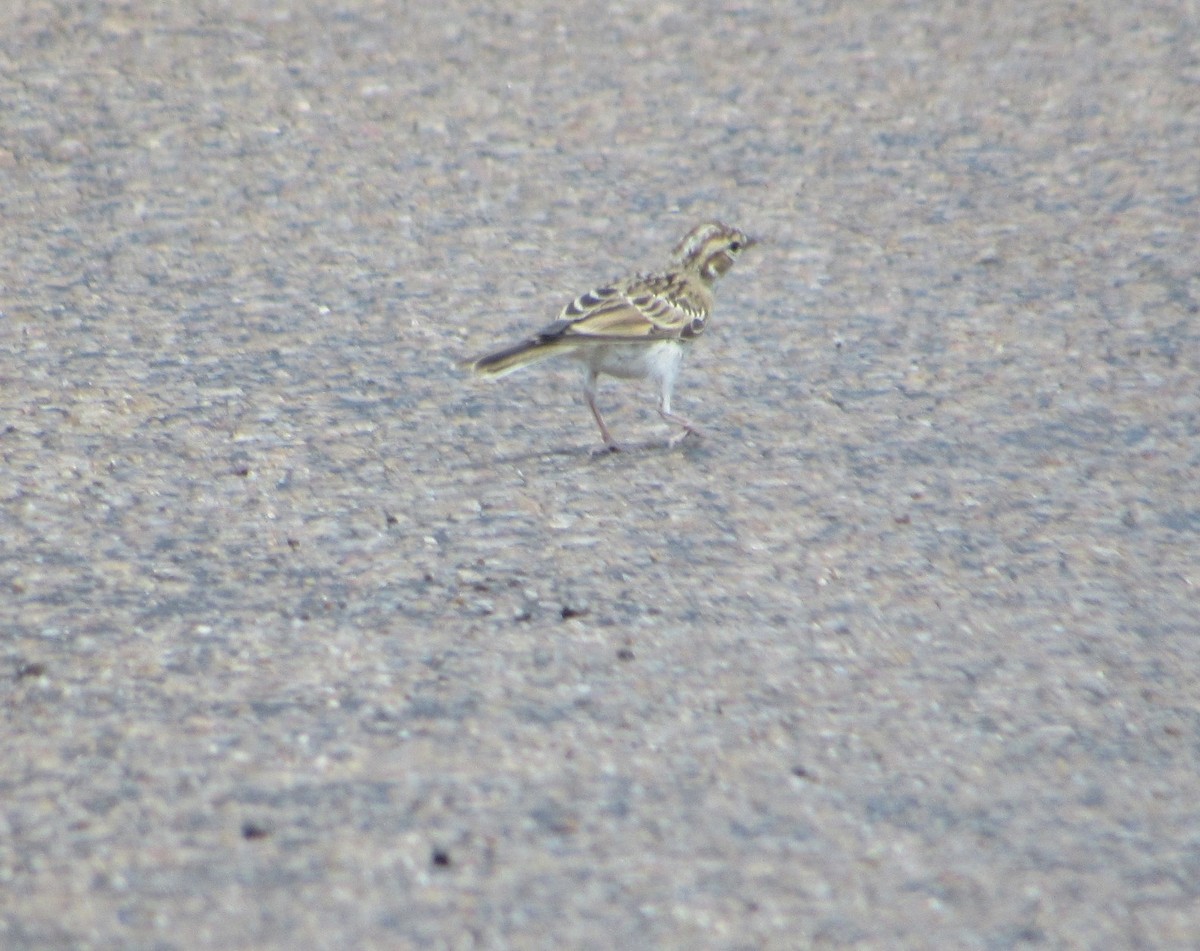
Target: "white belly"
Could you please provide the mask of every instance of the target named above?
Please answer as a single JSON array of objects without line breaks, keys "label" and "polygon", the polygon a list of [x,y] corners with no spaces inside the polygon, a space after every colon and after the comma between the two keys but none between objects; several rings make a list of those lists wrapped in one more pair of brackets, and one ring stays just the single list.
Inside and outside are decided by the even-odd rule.
[{"label": "white belly", "polygon": [[653,343],[629,344],[620,343],[606,344],[595,344],[583,347],[570,355],[586,364],[593,372],[628,379],[651,379],[657,381],[673,380],[679,372],[688,344],[678,340],[666,340]]}]

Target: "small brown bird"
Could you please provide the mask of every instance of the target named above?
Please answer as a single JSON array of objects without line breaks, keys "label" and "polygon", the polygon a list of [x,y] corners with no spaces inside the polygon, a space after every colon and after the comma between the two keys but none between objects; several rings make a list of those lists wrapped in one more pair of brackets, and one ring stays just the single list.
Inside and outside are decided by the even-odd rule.
[{"label": "small brown bird", "polygon": [[479,357],[469,364],[478,375],[499,377],[544,359],[560,355],[581,361],[585,371],[584,394],[608,450],[617,451],[617,446],[596,404],[597,379],[602,374],[629,379],[651,379],[661,386],[658,410],[662,418],[683,428],[669,443],[673,445],[689,433],[703,435],[691,421],[671,411],[672,391],[688,347],[705,329],[713,307],[713,285],[756,240],[722,222],[709,222],[692,229],[673,250],[673,267],[662,274],[639,275],[589,291],[564,307],[557,320],[523,342]]}]

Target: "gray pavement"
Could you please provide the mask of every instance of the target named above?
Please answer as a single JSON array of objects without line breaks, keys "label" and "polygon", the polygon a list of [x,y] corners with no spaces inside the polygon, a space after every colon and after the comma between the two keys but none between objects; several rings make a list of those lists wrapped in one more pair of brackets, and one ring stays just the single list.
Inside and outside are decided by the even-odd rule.
[{"label": "gray pavement", "polygon": [[[1200,250],[1200,16],[1194,3],[562,3],[29,2],[0,14],[0,948],[1192,948],[1200,945]],[[684,370],[675,405],[712,435],[670,450],[646,387],[611,383],[600,397],[629,452],[603,457],[572,366],[544,365],[494,385],[466,378],[456,361],[548,322],[576,292],[660,260],[688,227],[715,215],[765,238],[720,286],[715,321]]]}]

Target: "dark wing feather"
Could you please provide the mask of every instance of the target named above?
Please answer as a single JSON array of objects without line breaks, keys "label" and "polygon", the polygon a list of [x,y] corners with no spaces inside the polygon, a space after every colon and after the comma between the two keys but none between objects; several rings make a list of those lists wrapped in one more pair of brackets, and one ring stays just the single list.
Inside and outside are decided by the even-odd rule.
[{"label": "dark wing feather", "polygon": [[677,273],[653,276],[640,276],[630,281],[598,288],[582,295],[564,308],[558,320],[541,331],[538,336],[545,341],[570,339],[582,343],[589,341],[634,341],[650,339],[675,339],[693,337],[703,331],[711,306],[711,294],[704,288],[694,288]]}]

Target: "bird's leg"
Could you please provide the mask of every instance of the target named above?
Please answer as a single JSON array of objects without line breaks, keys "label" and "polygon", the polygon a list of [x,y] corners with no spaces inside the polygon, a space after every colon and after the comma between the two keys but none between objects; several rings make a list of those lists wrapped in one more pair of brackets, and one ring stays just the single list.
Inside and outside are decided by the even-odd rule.
[{"label": "bird's leg", "polygon": [[602,438],[605,444],[604,452],[617,452],[620,448],[611,435],[596,403],[597,374],[589,371],[586,377],[584,387],[585,397],[588,405],[600,430]]},{"label": "bird's leg", "polygon": [[693,434],[699,437],[705,437],[706,433],[690,420],[680,415],[673,413],[671,409],[671,385],[665,385],[659,401],[658,412],[663,419],[682,427],[682,431],[671,437],[668,443],[671,447],[675,446],[689,434]]}]

